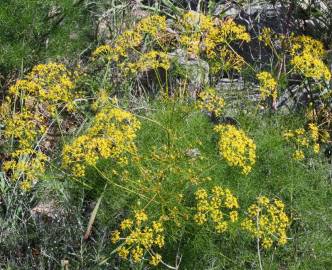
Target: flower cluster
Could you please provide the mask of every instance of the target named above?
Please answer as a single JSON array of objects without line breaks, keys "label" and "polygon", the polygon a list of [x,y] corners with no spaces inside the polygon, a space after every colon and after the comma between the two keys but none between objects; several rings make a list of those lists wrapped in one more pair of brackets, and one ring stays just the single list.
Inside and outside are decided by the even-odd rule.
[{"label": "flower cluster", "polygon": [[239,55],[230,47],[230,43],[237,41],[248,42],[250,41],[250,36],[246,31],[245,27],[237,24],[233,20],[229,19],[224,21],[210,17],[194,11],[189,11],[183,15],[180,21],[180,30],[181,32],[179,42],[181,46],[185,47],[190,55],[199,56],[205,54],[210,63],[212,71],[215,73],[221,70],[233,70],[240,71],[244,63],[244,59]]},{"label": "flower cluster", "polygon": [[11,159],[3,163],[3,167],[4,172],[11,174],[11,178],[16,180],[17,179],[24,178],[20,185],[23,190],[30,190],[33,183],[35,181],[39,178],[42,177],[45,172],[45,163],[48,159],[47,156],[40,151],[36,150],[30,149],[30,151],[24,150],[24,154],[23,152],[16,151],[11,155]]},{"label": "flower cluster", "polygon": [[164,36],[166,32],[166,18],[163,16],[154,15],[142,19],[133,29],[127,30],[117,37],[113,45],[103,45],[99,47],[94,51],[93,56],[96,58],[101,58],[111,62],[115,62],[122,72],[127,73],[133,73],[146,71],[152,69],[162,68],[166,70],[170,67],[168,55],[165,52],[153,50],[145,52],[140,52],[140,46],[144,40],[145,36],[149,36],[156,43],[160,46],[162,36]]},{"label": "flower cluster", "polygon": [[277,83],[276,81],[270,73],[268,72],[262,71],[264,72],[261,72],[256,75],[260,85],[260,97],[262,100],[266,100],[269,97],[271,97],[273,101],[275,101],[277,97]]},{"label": "flower cluster", "polygon": [[145,18],[138,22],[136,26],[131,29],[124,32],[115,40],[113,45],[103,45],[97,48],[93,54],[94,58],[101,58],[115,63],[121,72],[128,73],[133,73],[160,68],[167,70],[170,66],[170,62],[167,50],[172,49],[185,48],[190,56],[199,57],[205,57],[209,60],[213,72],[217,72],[223,70],[233,70],[240,71],[244,63],[244,59],[232,49],[230,43],[239,41],[242,42],[250,42],[250,36],[246,31],[245,27],[237,24],[232,20],[221,21],[197,12],[191,11],[185,13],[180,17],[178,22],[170,32],[175,33],[179,33],[178,38],[171,39],[169,46],[165,46],[165,42],[172,37],[167,30],[166,18],[163,16],[153,15]]},{"label": "flower cluster", "polygon": [[211,18],[200,13],[192,11],[190,11],[183,14],[182,18],[180,20],[180,26],[179,26],[181,33],[179,41],[179,44],[187,49],[188,53],[197,56],[201,53],[203,45],[201,41],[202,37],[207,35],[210,30],[214,28],[214,24]]},{"label": "flower cluster", "polygon": [[271,48],[272,44],[272,40],[273,36],[271,28],[267,27],[263,27],[261,34],[258,36],[258,40],[262,42],[264,42],[265,46],[270,46]]},{"label": "flower cluster", "polygon": [[291,41],[292,43],[290,50],[291,58],[292,56],[291,63],[295,69],[306,77],[317,80],[323,79],[326,80],[331,80],[331,74],[328,68],[323,61],[323,59],[325,52],[323,45],[320,41],[314,39],[308,36],[301,35],[299,36],[293,37]]},{"label": "flower cluster", "polygon": [[283,133],[283,137],[288,141],[292,142],[296,147],[296,149],[294,153],[293,154],[293,158],[297,160],[303,160],[305,157],[305,149],[311,150],[316,154],[318,154],[320,150],[320,141],[324,141],[329,138],[326,138],[326,134],[320,134],[320,132],[318,126],[314,123],[309,123],[308,128],[307,130],[303,128],[301,128],[294,130],[289,130]]},{"label": "flower cluster", "polygon": [[215,73],[221,70],[227,71],[230,70],[240,71],[242,68],[245,62],[242,56],[241,56],[232,49],[231,44],[233,42],[248,42],[251,40],[250,36],[246,30],[244,26],[236,24],[232,19],[228,19],[224,21],[215,20],[215,27],[210,30],[205,39],[204,43],[206,50],[206,54],[210,62],[212,72]]},{"label": "flower cluster", "polygon": [[287,236],[286,231],[290,224],[290,220],[285,211],[285,206],[283,202],[279,199],[275,199],[272,201],[268,198],[264,196],[259,196],[256,203],[252,204],[247,211],[247,217],[243,220],[241,224],[243,228],[247,231],[254,237],[260,240],[264,249],[268,249],[272,246],[274,241],[278,241],[278,245],[285,245],[287,242]]},{"label": "flower cluster", "polygon": [[205,110],[211,113],[215,116],[218,117],[222,115],[222,112],[225,105],[225,103],[224,99],[217,95],[216,90],[212,88],[208,88],[198,94],[199,100],[198,98],[197,105],[198,109],[203,110]]},{"label": "flower cluster", "polygon": [[47,158],[41,151],[39,146],[48,128],[47,123],[49,119],[55,117],[55,113],[65,108],[69,111],[74,110],[74,101],[77,95],[74,90],[76,86],[76,81],[78,77],[78,72],[73,73],[66,69],[65,65],[54,63],[36,65],[32,71],[9,88],[9,94],[0,109],[0,119],[3,123],[4,127],[1,137],[10,144],[10,152],[8,154],[9,159],[3,162],[3,169],[13,180],[24,179],[21,183],[22,188],[29,189],[34,181],[43,175],[45,162]]},{"label": "flower cluster", "polygon": [[43,135],[46,130],[45,122],[45,118],[43,115],[32,112],[24,108],[19,112],[13,112],[8,114],[2,115],[2,120],[5,127],[2,134],[3,137],[6,141],[11,140],[15,141],[15,145],[16,151],[23,153],[31,152],[30,151],[34,146],[37,139]]},{"label": "flower cluster", "polygon": [[219,141],[218,145],[220,153],[227,162],[232,166],[236,166],[241,168],[243,174],[248,174],[251,170],[256,161],[256,146],[253,140],[248,137],[245,132],[232,125],[217,125],[214,129],[219,135]]},{"label": "flower cluster", "polygon": [[100,57],[105,59],[109,61],[113,61],[118,62],[120,59],[128,57],[129,52],[134,49],[140,45],[142,41],[142,37],[139,33],[132,30],[128,30],[124,32],[116,39],[116,40],[113,46],[107,44],[99,47],[94,51],[93,56],[93,57],[98,58]]},{"label": "flower cluster", "polygon": [[222,233],[226,231],[230,222],[232,223],[238,221],[238,213],[237,209],[239,208],[238,200],[232,193],[229,189],[225,189],[219,186],[216,186],[212,188],[210,197],[206,190],[202,188],[198,189],[195,194],[196,199],[197,203],[196,208],[197,212],[194,216],[194,219],[197,224],[202,225],[206,223],[210,220],[214,225],[215,229],[218,233]]},{"label": "flower cluster", "polygon": [[152,50],[140,56],[140,58],[134,63],[123,63],[118,66],[121,67],[124,72],[133,73],[140,72],[144,72],[150,70],[158,70],[156,69],[161,68],[167,71],[170,67],[170,62],[168,54],[163,52]]},{"label": "flower cluster", "polygon": [[122,221],[120,225],[120,229],[113,232],[112,237],[112,242],[117,243],[121,242],[121,244],[117,250],[118,255],[123,259],[127,259],[129,258],[135,263],[139,263],[148,256],[150,257],[149,263],[153,266],[157,266],[161,262],[162,258],[160,254],[156,252],[156,249],[160,249],[164,246],[165,242],[164,237],[164,228],[162,223],[158,221],[149,222],[147,214],[143,211],[136,211],[134,219],[126,219]]},{"label": "flower cluster", "polygon": [[331,143],[330,136],[330,132],[332,124],[332,112],[330,108],[329,109],[329,104],[325,104],[321,106],[317,107],[314,102],[313,102],[309,104],[305,113],[305,116],[308,122],[315,123],[319,124],[319,131],[320,141],[327,144]]},{"label": "flower cluster", "polygon": [[17,81],[14,85],[10,87],[9,92],[10,95],[18,97],[25,102],[25,107],[31,109],[35,110],[35,108],[42,102],[48,113],[54,113],[61,104],[65,105],[69,111],[74,109],[74,101],[78,96],[76,92],[74,91],[76,86],[75,82],[78,76],[77,72],[73,73],[67,70],[64,64],[50,63],[48,64],[42,64],[35,66],[29,74],[23,79]]},{"label": "flower cluster", "polygon": [[210,61],[211,65],[211,70],[213,73],[217,72],[221,70],[226,71],[234,70],[235,71],[241,71],[245,63],[243,57],[236,53],[226,47],[222,48],[220,48],[218,53],[218,57],[213,58],[212,57]]},{"label": "flower cluster", "polygon": [[112,158],[123,164],[128,163],[124,153],[134,153],[136,150],[134,140],[136,137],[136,133],[140,126],[139,121],[130,113],[118,108],[106,107],[97,114],[93,122],[91,127],[87,130],[85,134],[78,137],[70,144],[63,147],[63,164],[65,168],[70,168],[75,176],[80,177],[85,175],[85,171],[86,165],[94,166],[100,158],[106,159],[108,158]]},{"label": "flower cluster", "polygon": [[158,39],[163,35],[167,28],[166,19],[164,16],[152,15],[145,18],[144,18],[138,23],[136,28],[139,33],[148,35],[156,39]]},{"label": "flower cluster", "polygon": [[21,186],[24,190],[28,190],[31,186],[33,182],[43,175],[45,162],[47,160],[46,156],[35,147],[38,138],[42,136],[46,130],[44,123],[44,118],[40,115],[32,113],[25,109],[20,112],[14,113],[12,115],[8,115],[2,120],[5,128],[2,135],[7,142],[11,140],[15,142],[14,149],[9,153],[10,159],[3,162],[2,170],[14,180],[23,179],[25,180],[21,182]]}]

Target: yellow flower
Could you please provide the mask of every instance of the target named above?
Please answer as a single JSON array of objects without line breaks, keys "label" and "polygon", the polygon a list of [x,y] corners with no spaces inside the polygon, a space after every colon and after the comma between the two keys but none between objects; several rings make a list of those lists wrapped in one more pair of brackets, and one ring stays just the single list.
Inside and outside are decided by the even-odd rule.
[{"label": "yellow flower", "polygon": [[136,152],[134,141],[136,137],[136,133],[140,126],[139,121],[130,113],[118,108],[106,107],[97,114],[93,122],[91,127],[87,130],[85,134],[78,137],[70,144],[64,146],[62,153],[63,153],[63,166],[66,168],[70,168],[75,176],[79,177],[84,176],[86,165],[94,166],[99,159],[103,159],[112,158],[120,164],[127,164],[127,159],[123,156],[128,153],[132,154]]},{"label": "yellow flower", "polygon": [[15,181],[23,178],[23,182],[21,184],[21,188],[26,191],[30,189],[33,183],[43,176],[45,172],[45,163],[47,159],[47,156],[41,152],[37,150],[29,149],[24,149],[20,150],[17,150],[11,153],[11,160],[5,161],[3,162],[3,166],[2,168],[6,173],[11,172],[11,179]]},{"label": "yellow flower", "polygon": [[237,208],[239,208],[239,206],[237,198],[233,195],[229,189],[226,189],[225,192],[225,206],[230,209]]},{"label": "yellow flower", "polygon": [[278,243],[278,244],[282,246],[286,244],[287,243],[287,239],[286,234],[282,233],[279,238]]},{"label": "yellow flower", "polygon": [[197,200],[202,200],[206,199],[208,195],[207,194],[206,190],[201,188],[197,190],[195,194]]},{"label": "yellow flower", "polygon": [[293,155],[293,158],[296,160],[303,160],[305,157],[304,152],[301,150],[296,150]]},{"label": "yellow flower", "polygon": [[112,243],[115,243],[119,241],[120,239],[120,232],[117,230],[113,232],[112,235],[111,239]]},{"label": "yellow flower", "polygon": [[287,140],[288,140],[294,137],[295,136],[293,132],[292,131],[288,131],[283,133],[283,137]]},{"label": "yellow flower", "polygon": [[137,211],[135,215],[136,223],[139,225],[143,222],[148,220],[148,218],[147,214],[143,211]]},{"label": "yellow flower", "polygon": [[201,225],[205,223],[207,220],[207,218],[205,214],[200,212],[196,213],[194,216],[194,220],[197,224]]},{"label": "yellow flower", "polygon": [[315,145],[314,143],[313,149],[314,153],[318,154],[320,150],[320,146],[317,142]]},{"label": "yellow flower", "polygon": [[245,26],[236,24],[233,19],[228,19],[222,23],[222,38],[227,41],[230,42],[234,40],[239,40],[243,41],[248,42],[251,40],[249,33],[246,30]]},{"label": "yellow flower", "polygon": [[214,26],[211,18],[200,13],[192,11],[184,13],[181,19],[181,25],[182,29],[179,41],[180,45],[186,47],[189,53],[195,55],[199,55],[201,48],[201,37],[213,29]]},{"label": "yellow flower", "polygon": [[156,266],[161,262],[162,258],[163,257],[159,254],[157,253],[153,255],[152,254],[150,261],[149,260],[150,265],[155,266]]},{"label": "yellow flower", "polygon": [[275,101],[277,97],[277,83],[276,81],[270,73],[264,71],[257,74],[257,77],[259,81],[260,87],[260,97],[262,100],[266,100],[267,97],[270,97]]},{"label": "yellow flower", "polygon": [[23,181],[22,183],[21,181],[20,187],[21,185],[21,189],[25,191],[29,191],[31,188],[31,182],[27,181]]},{"label": "yellow flower", "polygon": [[217,117],[221,116],[223,109],[225,105],[224,99],[218,96],[215,89],[211,88],[207,88],[199,94],[199,98],[197,102],[197,108],[203,110],[205,110],[209,112],[214,114]]},{"label": "yellow flower", "polygon": [[139,46],[143,39],[141,34],[137,31],[132,30],[128,30],[124,32],[119,36],[118,36],[114,43],[114,46],[107,45],[103,45],[97,48],[93,53],[93,57],[99,59],[97,58],[105,59],[108,61],[113,61],[117,62],[121,59],[127,57],[128,55],[129,50]]},{"label": "yellow flower", "polygon": [[122,221],[120,225],[121,230],[131,229],[130,228],[132,227],[133,223],[134,222],[130,219],[126,219]]},{"label": "yellow flower", "polygon": [[139,247],[141,246],[136,246],[135,248],[131,250],[131,256],[134,262],[134,263],[138,263],[142,260],[143,254],[143,248]]},{"label": "yellow flower", "polygon": [[157,233],[160,233],[164,231],[164,229],[162,223],[160,222],[153,221],[152,226],[153,230]]},{"label": "yellow flower", "polygon": [[259,196],[258,198],[258,202],[260,205],[267,206],[268,205],[270,201],[269,200],[266,196]]},{"label": "yellow flower", "polygon": [[[252,236],[261,240],[262,246],[264,249],[268,249],[272,246],[274,239],[278,240],[278,245],[283,245],[287,242],[286,231],[290,224],[290,221],[287,215],[284,211],[284,204],[281,200],[277,199],[270,201],[266,196],[261,196],[257,198],[257,203],[252,204],[248,209],[248,213],[247,216],[241,223],[242,228],[248,232]],[[257,206],[258,203],[260,207]]]},{"label": "yellow flower", "polygon": [[[217,232],[221,233],[227,230],[229,222],[235,222],[238,218],[238,211],[229,211],[233,209],[239,208],[238,200],[232,193],[229,189],[225,189],[220,186],[214,186],[211,191],[211,197],[206,190],[201,188],[197,190],[195,194],[197,203],[196,208],[197,211],[194,215],[193,219],[198,225],[202,225],[210,220],[213,224]],[[224,219],[224,213],[229,217],[229,220]]]},{"label": "yellow flower", "polygon": [[218,125],[213,129],[218,133],[220,137],[218,145],[220,153],[229,164],[229,165],[234,166],[240,167],[242,169],[242,173],[246,175],[252,170],[252,168],[256,161],[256,146],[253,140],[246,136],[246,134],[241,130],[232,125]]},{"label": "yellow flower", "polygon": [[321,59],[313,57],[311,54],[305,53],[304,54],[295,56],[291,59],[291,63],[295,68],[295,69],[301,73],[306,77],[318,80],[322,79],[326,80],[330,80],[331,79],[331,75],[330,71],[323,61]]},{"label": "yellow flower", "polygon": [[154,242],[154,244],[155,244],[160,248],[162,248],[165,244],[164,236],[162,235],[156,235]]},{"label": "yellow flower", "polygon": [[231,211],[230,214],[230,219],[233,223],[234,222],[238,220],[238,212],[236,211]]},{"label": "yellow flower", "polygon": [[256,217],[259,213],[261,209],[259,208],[257,204],[253,204],[248,208],[248,212],[251,217]]},{"label": "yellow flower", "polygon": [[142,33],[143,34],[148,34],[155,38],[156,38],[164,32],[166,31],[167,26],[166,21],[166,17],[164,16],[153,15],[142,19],[138,24],[136,28],[138,32]]},{"label": "yellow flower", "polygon": [[294,66],[295,70],[301,73],[306,77],[318,80],[322,79],[327,80],[331,80],[331,74],[329,69],[322,60],[325,55],[325,51],[322,42],[314,39],[308,36],[301,35],[296,37],[292,37],[291,41],[292,45],[290,49],[291,59],[291,64]]},{"label": "yellow flower", "polygon": [[217,197],[220,197],[224,195],[225,193],[222,187],[218,186],[214,186],[212,189],[212,194]]},{"label": "yellow flower", "polygon": [[15,85],[11,86],[9,90],[10,95],[20,96],[21,99],[25,100],[29,107],[33,107],[33,103],[35,105],[40,104],[40,102],[48,102],[48,109],[49,113],[54,114],[55,111],[61,104],[70,109],[74,109],[73,102],[79,96],[75,90],[77,77],[77,74],[70,72],[63,64],[51,63],[47,64],[42,64],[35,66],[25,79],[17,81]]},{"label": "yellow flower", "polygon": [[95,50],[92,55],[94,56],[92,57],[97,57],[101,55],[112,55],[113,53],[113,49],[110,45],[106,44],[104,45],[102,45],[95,49]]},{"label": "yellow flower", "polygon": [[226,231],[228,226],[227,222],[223,221],[224,222],[220,222],[216,224],[215,228],[218,233],[222,233]]},{"label": "yellow flower", "polygon": [[245,63],[244,59],[238,54],[229,48],[230,43],[234,41],[250,42],[250,35],[246,31],[245,27],[237,24],[232,19],[228,19],[224,21],[219,20],[215,20],[217,24],[207,34],[204,40],[204,44],[206,48],[206,53],[211,65],[211,70],[213,74],[222,70],[227,71],[231,70],[240,71]]},{"label": "yellow flower", "polygon": [[161,255],[159,258],[158,253],[153,252],[156,248],[161,249],[165,244],[165,238],[163,234],[164,230],[163,225],[160,221],[152,221],[152,226],[149,225],[148,215],[143,211],[145,210],[135,211],[135,222],[128,218],[123,220],[120,225],[120,228],[123,234],[122,238],[120,238],[120,233],[118,230],[113,233],[112,241],[117,242],[122,240],[121,247],[117,251],[120,257],[127,258],[130,253],[130,257],[134,263],[140,263],[143,259],[146,260],[145,256],[150,254],[151,256],[150,262],[158,264],[157,261],[161,259]]},{"label": "yellow flower", "polygon": [[295,55],[299,55],[305,52],[312,54],[314,57],[321,58],[326,54],[323,43],[321,41],[313,39],[312,37],[304,35],[298,35],[300,36],[295,36],[291,37],[291,40],[292,46],[290,50],[290,54],[293,56]]},{"label": "yellow flower", "polygon": [[268,249],[272,246],[273,242],[271,238],[264,238],[262,242],[262,246],[264,249]]},{"label": "yellow flower", "polygon": [[128,255],[129,255],[129,251],[128,249],[124,247],[120,247],[117,252],[118,252],[119,256],[123,259],[127,259]]},{"label": "yellow flower", "polygon": [[264,42],[266,46],[271,46],[272,44],[272,32],[271,28],[267,27],[263,27],[262,32],[259,36],[258,39],[259,41],[263,41]]},{"label": "yellow flower", "polygon": [[278,208],[282,211],[283,211],[285,206],[283,202],[281,200],[277,199],[275,199],[274,202],[277,207]]},{"label": "yellow flower", "polygon": [[[37,65],[25,76],[9,88],[9,94],[0,109],[0,120],[4,126],[1,137],[7,141],[15,142],[10,152],[7,153],[10,160],[3,162],[3,169],[14,180],[22,180],[21,188],[27,190],[31,188],[32,184],[42,177],[45,171],[45,162],[47,159],[46,155],[39,149],[39,145],[42,145],[42,141],[46,134],[48,122],[55,117],[55,113],[62,110],[73,111],[75,99],[80,96],[76,88],[76,81],[80,72],[70,72],[63,64],[51,63]],[[20,102],[19,107],[17,101],[19,100]]]},{"label": "yellow flower", "polygon": [[309,129],[311,137],[313,141],[317,142],[319,138],[319,129],[317,125],[313,123],[310,123],[309,125]]},{"label": "yellow flower", "polygon": [[318,154],[320,150],[320,145],[319,143],[320,139],[323,143],[324,142],[323,135],[324,137],[323,132],[321,133],[320,134],[318,126],[314,123],[309,123],[308,128],[306,131],[304,128],[300,128],[293,131],[288,131],[283,134],[284,138],[288,141],[292,142],[296,147],[297,148],[293,154],[293,158],[296,160],[303,160],[305,157],[305,149],[312,149],[312,150],[314,154]]},{"label": "yellow flower", "polygon": [[150,70],[158,70],[156,69],[161,68],[167,71],[170,67],[170,62],[168,54],[163,52],[152,50],[140,56],[140,58],[134,63],[125,63],[119,66],[125,71],[131,73],[140,72],[144,72]]},{"label": "yellow flower", "polygon": [[210,216],[213,222],[217,223],[218,222],[223,218],[223,215],[221,211],[217,209],[214,208],[210,210]]}]

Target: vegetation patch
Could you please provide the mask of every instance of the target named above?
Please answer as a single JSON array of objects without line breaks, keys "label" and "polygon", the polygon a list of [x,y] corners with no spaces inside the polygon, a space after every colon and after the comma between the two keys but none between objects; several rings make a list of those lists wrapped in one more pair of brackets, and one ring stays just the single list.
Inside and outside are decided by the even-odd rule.
[{"label": "vegetation patch", "polygon": [[[119,3],[115,0],[96,23],[91,23],[92,13],[108,6],[104,3],[97,4],[86,1],[60,1],[56,7],[52,1],[32,1],[27,5],[5,1],[0,17],[5,17],[12,11],[33,22],[31,29],[39,39],[33,39],[25,33],[27,22],[10,20],[3,22],[7,28],[24,29],[19,36],[0,37],[0,52],[6,48],[0,59],[0,67],[4,72],[3,97],[0,107],[0,269],[11,269],[330,269],[332,264],[330,251],[332,247],[330,199],[332,192],[330,167],[331,149],[331,74],[327,61],[329,51],[324,44],[325,39],[310,36],[302,31],[288,31],[289,23],[283,21],[286,31],[279,31],[267,26],[242,24],[239,16],[217,11],[227,7],[214,1],[189,2],[189,9],[174,1],[144,1]],[[87,31],[96,25],[98,32],[103,24],[115,27],[112,33],[103,28],[103,39],[90,40]],[[257,46],[268,55],[269,60],[256,61],[244,52]],[[83,24],[75,35],[76,42],[70,43],[76,24]],[[286,1],[278,1],[280,9],[293,6]],[[137,12],[133,20],[123,20],[130,12]],[[250,31],[258,27],[260,33],[256,35]],[[16,77],[19,65],[23,67]],[[239,1],[239,8],[246,5]]]}]

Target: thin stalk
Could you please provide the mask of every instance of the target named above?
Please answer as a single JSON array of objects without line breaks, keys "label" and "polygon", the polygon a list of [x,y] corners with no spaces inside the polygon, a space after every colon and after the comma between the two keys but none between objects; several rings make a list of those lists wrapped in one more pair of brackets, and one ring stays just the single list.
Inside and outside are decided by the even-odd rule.
[{"label": "thin stalk", "polygon": [[[261,258],[260,247],[260,240],[258,236],[257,239],[257,248],[258,258],[259,262],[260,270],[263,270],[262,262]],[[257,231],[259,228],[259,214],[257,214],[256,225]]]},{"label": "thin stalk", "polygon": [[100,170],[94,165],[93,167],[99,174],[103,178],[111,184],[117,187],[126,191],[126,192],[135,194],[144,199],[148,201],[152,199],[147,197],[146,196],[135,191],[118,184],[114,182],[110,179]]}]

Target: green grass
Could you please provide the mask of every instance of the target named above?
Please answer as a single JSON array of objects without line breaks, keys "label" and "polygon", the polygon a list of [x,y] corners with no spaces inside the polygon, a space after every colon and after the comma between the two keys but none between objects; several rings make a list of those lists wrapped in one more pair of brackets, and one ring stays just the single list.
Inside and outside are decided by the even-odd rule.
[{"label": "green grass", "polygon": [[34,64],[51,60],[75,60],[94,41],[93,30],[93,20],[86,5],[82,2],[78,5],[74,5],[74,1],[68,0],[55,1],[49,0],[44,1],[38,0],[33,0],[25,1],[17,0],[11,1],[5,0],[0,2],[0,28],[2,31],[0,38],[0,73],[4,75],[31,67]]},{"label": "green grass", "polygon": [[[328,164],[324,156],[300,162],[291,159],[292,148],[282,138],[282,130],[299,127],[303,124],[300,117],[290,115],[239,113],[235,116],[245,131],[257,143],[257,162],[249,176],[243,176],[238,169],[231,167],[219,156],[216,145],[218,139],[213,131],[213,125],[207,116],[195,110],[189,104],[178,102],[154,102],[146,111],[138,114],[142,126],[137,138],[137,145],[140,155],[147,158],[141,163],[143,167],[152,171],[152,176],[169,166],[175,166],[181,170],[177,173],[169,172],[162,182],[162,188],[172,196],[180,191],[188,195],[187,205],[192,203],[192,195],[195,190],[192,185],[183,184],[182,178],[188,177],[187,169],[192,168],[201,178],[209,176],[213,179],[205,186],[221,185],[230,188],[239,199],[241,207],[245,209],[253,202],[258,195],[281,198],[286,204],[287,213],[292,217],[292,224],[287,236],[291,238],[286,246],[261,252],[263,269],[330,269],[332,265],[331,252],[332,248],[331,227],[332,214],[330,201],[332,190]],[[109,241],[110,232],[116,228],[121,220],[130,213],[130,209],[146,205],[144,199],[116,187],[111,182],[123,185],[128,185],[110,172],[115,168],[120,171],[127,169],[132,178],[137,182],[139,175],[132,164],[125,168],[121,168],[109,161],[103,161],[97,165],[112,182],[104,180],[95,170],[90,169],[84,181],[92,186],[93,190],[85,189],[68,179],[59,180],[55,173],[48,175],[48,179],[38,185],[32,196],[33,200],[25,199],[14,204],[29,209],[37,201],[52,197],[62,205],[71,217],[45,229],[39,221],[27,220],[29,234],[23,225],[16,225],[12,227],[14,233],[23,237],[19,239],[6,238],[0,239],[0,262],[6,255],[11,261],[0,265],[4,270],[9,265],[16,269],[59,269],[61,260],[65,258],[69,260],[71,269],[107,269],[118,266],[122,269],[144,269],[140,266],[132,268],[126,263],[120,262],[112,252],[117,247]],[[173,227],[167,228],[166,240],[167,244],[162,253],[166,262],[174,263],[177,252],[182,256],[181,269],[259,269],[258,258],[255,241],[236,230],[220,235],[187,222],[182,230]],[[108,183],[92,234],[92,240],[83,241],[82,237],[93,207],[88,205],[97,200],[104,188],[106,182]],[[9,249],[15,250],[16,242],[21,242],[27,246],[31,245],[38,250],[42,248],[44,253],[34,258],[30,251],[20,259],[14,255],[8,256]],[[157,162],[148,158],[153,150],[159,152],[166,145],[170,152],[182,153],[184,157],[174,160]],[[203,158],[192,161],[186,155],[187,150],[197,148]],[[147,206],[150,214],[156,217],[160,214],[160,207],[152,203]],[[47,242],[50,237],[59,239],[56,243]],[[176,201],[169,200],[169,206],[177,205]],[[147,186],[153,183],[143,182]],[[27,210],[22,210],[27,215]],[[15,218],[13,213],[10,218]]]},{"label": "green grass", "polygon": [[[142,128],[138,136],[138,149],[142,156],[146,156],[154,149],[158,149],[170,143],[171,147],[185,155],[188,149],[198,148],[204,159],[195,163],[195,167],[199,173],[200,177],[209,176],[213,179],[208,185],[220,185],[231,188],[240,199],[241,206],[246,209],[255,199],[259,195],[266,195],[270,197],[278,197],[285,201],[288,214],[294,219],[289,234],[290,240],[286,247],[281,247],[270,251],[262,252],[264,269],[278,269],[282,268],[291,269],[324,269],[332,264],[329,251],[332,246],[329,221],[332,217],[328,212],[329,203],[328,199],[332,189],[328,177],[328,167],[325,159],[311,159],[304,163],[292,160],[291,155],[293,149],[284,141],[281,134],[284,130],[301,126],[301,121],[299,117],[286,115],[267,115],[239,114],[237,118],[243,128],[255,141],[257,145],[257,162],[252,172],[247,176],[243,176],[237,168],[230,167],[220,157],[216,148],[217,138],[213,131],[213,125],[209,120],[207,116],[199,112],[190,110],[187,105],[169,104],[154,106],[152,111],[146,115],[150,120],[142,119]],[[181,268],[186,269],[245,269],[258,269],[257,254],[255,244],[252,240],[236,233],[230,236],[219,236],[213,233],[206,234],[205,230],[195,235],[190,234],[190,227],[186,233],[180,233],[183,241],[169,241],[174,246],[165,252],[173,262],[178,248],[183,256]],[[172,175],[163,183],[165,189],[172,195],[183,188],[190,193],[190,188],[180,187],[175,183],[181,181],[176,177],[185,177],[186,171],[192,165],[188,163],[188,159],[175,161],[182,172],[177,176]],[[163,164],[153,163],[145,165],[157,172]],[[166,128],[170,134],[170,142]]]},{"label": "green grass", "polygon": [[[326,160],[312,159],[305,163],[292,160],[291,155],[292,148],[284,142],[281,134],[284,130],[301,126],[301,121],[299,117],[287,115],[239,115],[237,118],[241,125],[255,141],[257,145],[257,162],[252,172],[247,176],[241,175],[236,168],[230,168],[218,155],[216,149],[216,139],[212,129],[212,125],[206,117],[200,114],[194,113],[182,117],[181,113],[176,112],[171,127],[178,136],[175,143],[182,151],[196,145],[206,157],[201,168],[212,168],[203,172],[213,178],[214,184],[219,184],[231,188],[239,198],[242,206],[246,207],[259,195],[277,196],[286,202],[288,213],[294,218],[290,234],[291,239],[286,247],[263,253],[263,261],[264,269],[327,269],[332,266],[331,253],[332,244],[330,223],[332,216],[329,210],[330,206],[329,200],[332,190]],[[251,242],[240,237],[230,238],[217,237],[213,240],[197,238],[188,241],[183,251],[183,269],[208,269],[214,265],[215,269],[258,269],[256,249]],[[140,140],[141,145],[140,149],[148,149],[151,143],[157,147],[165,143],[165,136],[158,128],[152,129],[151,126],[142,130],[144,141]],[[161,110],[153,118],[161,121],[168,122],[170,112]],[[202,147],[197,146],[198,140],[202,141]]]}]

